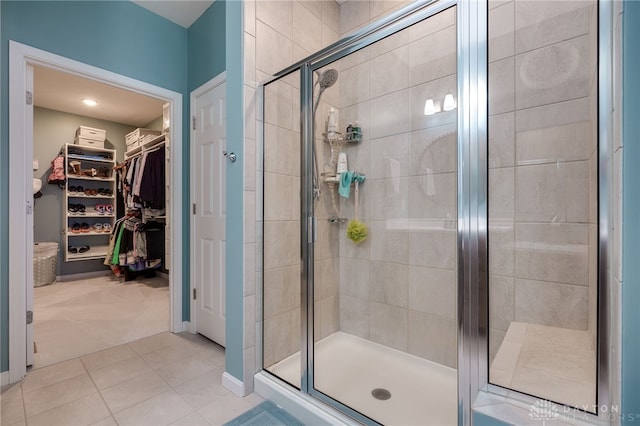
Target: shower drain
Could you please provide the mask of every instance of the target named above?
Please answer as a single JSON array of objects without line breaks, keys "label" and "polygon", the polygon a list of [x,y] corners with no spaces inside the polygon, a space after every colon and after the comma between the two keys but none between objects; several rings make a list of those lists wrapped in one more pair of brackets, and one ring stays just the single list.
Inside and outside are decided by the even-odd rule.
[{"label": "shower drain", "polygon": [[371,391],[371,393],[373,397],[379,400],[387,400],[391,398],[391,394],[387,389],[381,388],[377,388]]}]

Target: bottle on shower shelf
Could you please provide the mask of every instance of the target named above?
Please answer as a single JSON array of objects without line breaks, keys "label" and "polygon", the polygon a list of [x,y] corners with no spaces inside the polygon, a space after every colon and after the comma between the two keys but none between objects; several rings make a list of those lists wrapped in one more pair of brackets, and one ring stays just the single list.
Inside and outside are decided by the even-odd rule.
[{"label": "bottle on shower shelf", "polygon": [[333,140],[337,139],[338,133],[337,131],[338,127],[335,108],[334,110],[333,106],[330,110],[328,118],[327,131],[327,136],[329,140]]},{"label": "bottle on shower shelf", "polygon": [[356,142],[358,142],[362,140],[362,131],[360,125],[358,121],[355,121],[355,122],[352,128],[352,134],[351,141]]}]

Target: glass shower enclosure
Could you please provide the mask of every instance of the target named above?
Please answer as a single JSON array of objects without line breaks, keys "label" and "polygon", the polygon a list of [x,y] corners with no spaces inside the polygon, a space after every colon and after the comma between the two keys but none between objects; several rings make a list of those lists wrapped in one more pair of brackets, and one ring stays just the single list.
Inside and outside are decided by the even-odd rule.
[{"label": "glass shower enclosure", "polygon": [[598,220],[606,213],[599,204],[599,162],[607,161],[598,141],[597,87],[598,2],[594,0],[564,2],[517,0],[480,2],[422,2],[368,26],[305,61],[288,68],[264,84],[261,115],[263,192],[262,231],[262,368],[290,386],[336,408],[363,423],[436,425],[469,423],[459,413],[470,412],[469,396],[480,390],[514,394],[526,401],[547,400],[594,414],[604,399],[598,397],[598,347],[607,341],[598,331],[599,274],[603,267],[599,255]]}]

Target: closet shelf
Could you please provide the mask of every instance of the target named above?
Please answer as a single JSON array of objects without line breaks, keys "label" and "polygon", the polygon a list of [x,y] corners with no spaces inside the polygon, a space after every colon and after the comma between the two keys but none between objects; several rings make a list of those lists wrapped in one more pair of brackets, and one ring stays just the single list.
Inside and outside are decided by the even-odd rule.
[{"label": "closet shelf", "polygon": [[81,155],[68,154],[68,158],[72,160],[75,160],[87,162],[100,163],[112,164],[113,160],[112,159],[93,157],[89,157]]},{"label": "closet shelf", "polygon": [[94,181],[109,182],[113,182],[116,180],[112,177],[108,178],[97,177],[93,177],[68,174],[68,179],[81,180]]},{"label": "closet shelf", "polygon": [[[112,230],[115,219],[116,180],[113,174],[109,177],[98,177],[72,174],[68,174],[66,179],[62,202],[63,213],[62,217],[63,243],[64,249],[63,254],[65,262],[105,258],[108,248],[107,242],[111,232],[97,232],[91,227],[88,232],[72,232],[73,227],[86,223],[90,226],[97,224],[109,224]],[[93,168],[102,169],[103,176],[106,169],[111,174],[116,164],[116,154],[115,150],[77,144],[66,144],[64,148],[65,160],[65,170],[70,170],[70,162],[81,163],[81,169]],[[99,214],[94,208],[93,204],[110,205],[115,211],[109,214]],[[73,212],[68,209],[73,203],[79,203],[85,206],[85,212]],[[70,246],[78,249],[84,245],[88,246],[89,250],[82,253],[73,253],[69,251]],[[89,195],[83,192],[87,189],[95,191],[95,195]],[[71,188],[75,189],[82,186],[82,191],[70,191]],[[105,190],[111,191],[111,195],[104,195]],[[104,194],[97,194],[98,189]]]},{"label": "closet shelf", "polygon": [[109,214],[89,213],[82,214],[76,213],[68,213],[68,217],[71,218],[113,218],[116,216],[113,214]]},{"label": "closet shelf", "polygon": [[70,192],[68,192],[67,195],[70,198],[81,198],[102,199],[113,199],[116,197],[113,195],[109,196],[101,195],[89,195]]},{"label": "closet shelf", "polygon": [[94,259],[104,259],[108,252],[108,245],[100,245],[96,246],[90,246],[89,251],[82,253],[73,253],[67,252],[67,261],[74,261]]},{"label": "closet shelf", "polygon": [[72,237],[93,236],[109,236],[111,232],[93,232],[95,231],[87,232],[80,232],[74,233],[70,231],[67,235],[68,237]]}]

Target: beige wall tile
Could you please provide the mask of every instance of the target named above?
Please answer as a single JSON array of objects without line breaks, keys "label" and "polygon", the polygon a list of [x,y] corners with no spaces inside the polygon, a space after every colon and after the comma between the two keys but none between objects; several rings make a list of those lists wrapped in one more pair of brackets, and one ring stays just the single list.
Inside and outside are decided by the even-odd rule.
[{"label": "beige wall tile", "polygon": [[[409,186],[410,178],[406,177],[396,177],[392,178],[379,179],[367,181],[365,186],[361,189],[360,194],[366,193],[366,198],[370,204],[362,204],[362,196],[360,203],[360,210],[362,217],[372,220],[400,219],[409,217],[409,198],[410,190]],[[402,167],[396,159],[391,158],[386,161],[388,170],[390,174],[397,173],[401,173]],[[345,215],[348,211],[344,208]]]},{"label": "beige wall tile", "polygon": [[321,0],[322,8],[322,19],[324,23],[337,33],[340,33],[340,5],[333,0]]},{"label": "beige wall tile", "polygon": [[[435,102],[439,102],[441,107],[446,94],[451,93],[457,100],[457,95],[456,90],[457,86],[455,73],[451,75],[419,85],[411,87],[410,92],[410,104],[411,130],[418,130],[454,124],[457,122],[457,109],[450,111],[442,111],[433,115],[428,116],[424,115],[425,100],[432,98]],[[372,107],[372,119],[377,118]]]},{"label": "beige wall tile", "polygon": [[516,302],[515,313],[516,321],[582,330],[586,330],[588,325],[587,311],[588,295],[588,287],[528,280],[516,279],[515,290],[515,298]]},{"label": "beige wall tile", "polygon": [[410,55],[408,46],[402,46],[374,58],[370,62],[370,96],[374,98],[407,88],[409,80],[409,61]]},{"label": "beige wall tile", "polygon": [[300,349],[299,333],[300,331],[300,310],[296,309],[264,320],[264,354],[263,363],[266,368],[294,353]]},{"label": "beige wall tile", "polygon": [[515,116],[513,112],[489,116],[488,164],[489,168],[509,167],[515,165]]},{"label": "beige wall tile", "polygon": [[370,298],[372,301],[400,307],[407,307],[409,299],[409,269],[408,265],[384,262],[370,262]]},{"label": "beige wall tile", "polygon": [[515,172],[513,167],[506,167],[508,168],[489,169],[488,174],[488,195],[489,201],[488,205],[489,211],[489,216],[492,221],[498,221],[502,222],[514,219],[515,189]]},{"label": "beige wall tile", "polygon": [[300,172],[300,150],[299,133],[271,124],[265,124],[264,149],[264,153],[265,171],[293,176],[299,176]]},{"label": "beige wall tile", "polygon": [[264,253],[264,267],[265,271],[270,269],[299,264],[300,225],[298,221],[274,222],[265,221],[264,226],[264,240],[266,249]]},{"label": "beige wall tile", "polygon": [[339,299],[340,319],[340,329],[346,333],[352,334],[366,339],[370,339],[370,304],[368,299],[363,299],[342,294],[341,294]]},{"label": "beige wall tile", "polygon": [[263,23],[276,30],[285,37],[290,40],[292,39],[293,31],[293,0],[275,0],[273,1],[256,1],[256,17],[259,21],[258,26]]},{"label": "beige wall tile", "polygon": [[489,271],[490,275],[508,276],[514,276],[515,272],[515,226],[513,222],[498,222],[490,219],[489,226]]},{"label": "beige wall tile", "polygon": [[573,224],[530,224],[518,223],[516,227],[516,277],[522,278],[571,284],[582,286],[588,286],[588,261],[589,257],[588,248],[589,237],[587,225]]},{"label": "beige wall tile", "polygon": [[[322,40],[322,28],[323,24],[321,18],[315,14],[310,9],[314,3],[321,7],[318,2],[304,2],[293,1],[293,35],[292,39],[297,43],[313,53],[319,50],[323,47]],[[318,12],[317,7],[315,12]]]},{"label": "beige wall tile", "polygon": [[515,66],[516,109],[521,109],[574,99],[588,96],[590,84],[588,37],[584,36],[555,44],[525,53],[516,57]]},{"label": "beige wall tile", "polygon": [[370,132],[371,138],[378,138],[408,132],[411,125],[409,104],[407,100],[409,96],[409,90],[403,90],[371,100],[370,106],[371,120],[371,127]]},{"label": "beige wall tile", "polygon": [[367,239],[371,239],[371,249],[370,254],[371,260],[375,260],[401,263],[405,262],[408,257],[409,243],[409,235],[407,231],[390,229],[387,223],[380,221],[372,221],[368,224],[369,230]]},{"label": "beige wall tile", "polygon": [[456,8],[452,7],[445,10],[423,21],[418,24],[413,26],[408,29],[411,40],[416,40],[441,30],[450,26],[454,26],[456,22]]},{"label": "beige wall tile", "polygon": [[455,172],[457,169],[457,127],[454,123],[442,126],[436,127],[413,132],[410,135],[410,147],[406,155],[410,162],[409,175],[422,175],[434,173]]},{"label": "beige wall tile", "polygon": [[[455,26],[451,26],[412,42],[409,46],[410,82],[412,86],[435,80],[455,73],[457,60],[456,49],[456,31]],[[390,74],[394,80],[396,77],[392,74]]]},{"label": "beige wall tile", "polygon": [[265,123],[271,124],[293,131],[299,131],[299,126],[294,127],[294,114],[293,110],[294,100],[294,91],[293,87],[278,80],[265,86],[264,105],[264,113]]},{"label": "beige wall tile", "polygon": [[409,217],[417,219],[444,219],[457,217],[456,198],[457,189],[455,173],[440,173],[411,177],[408,179],[409,197]]},{"label": "beige wall tile", "polygon": [[347,33],[369,22],[370,17],[369,2],[365,2],[356,0],[349,0],[340,5],[340,32],[343,36]]},{"label": "beige wall tile", "polygon": [[488,101],[488,111],[490,116],[513,111],[515,106],[515,61],[513,57],[512,57],[490,63],[488,69],[489,82]]},{"label": "beige wall tile", "polygon": [[365,260],[350,258],[340,258],[340,294],[356,297],[363,299],[369,299],[370,283],[370,277],[369,262]]},{"label": "beige wall tile", "polygon": [[508,57],[513,56],[515,52],[515,38],[514,29],[515,25],[514,8],[514,2],[511,1],[489,10],[488,17],[488,48],[489,62],[493,62]]},{"label": "beige wall tile", "polygon": [[576,222],[588,222],[588,201],[589,173],[588,162],[579,162],[535,165],[516,167],[516,221],[563,222],[567,221]]},{"label": "beige wall tile", "polygon": [[516,39],[516,52],[520,53],[566,40],[585,34],[589,31],[589,25],[592,1],[573,1],[559,2],[549,0],[545,1],[515,1]]},{"label": "beige wall tile", "polygon": [[415,311],[409,309],[409,343],[408,352],[435,362],[455,368],[457,364],[457,342],[456,321],[451,319]]},{"label": "beige wall tile", "polygon": [[300,271],[299,266],[288,267],[265,270],[264,273],[263,306],[265,319],[299,308],[300,304]]},{"label": "beige wall tile", "polygon": [[[258,70],[272,75],[289,65],[293,62],[293,44],[290,37],[283,35],[269,26],[257,20],[256,37],[256,66]],[[272,2],[257,1],[259,11],[261,4],[272,4]]]},{"label": "beige wall tile", "polygon": [[[457,283],[455,271],[451,270],[421,267],[415,266],[409,266],[409,309],[439,316],[441,317],[455,319],[457,310]],[[436,341],[432,344],[438,344]]]},{"label": "beige wall tile", "polygon": [[489,276],[489,329],[506,331],[511,323],[515,318],[515,280],[511,277],[503,277],[492,275]]},{"label": "beige wall tile", "polygon": [[411,232],[409,238],[409,265],[424,266],[443,269],[454,269],[456,265],[457,249],[456,250],[457,239],[455,229],[424,229]]},{"label": "beige wall tile", "polygon": [[370,339],[375,342],[403,351],[407,351],[408,337],[408,320],[407,309],[379,303],[375,302],[371,302],[370,306],[371,312]]},{"label": "beige wall tile", "polygon": [[344,107],[356,104],[370,99],[370,62],[364,62],[349,68],[343,68],[340,72],[340,79],[342,84],[340,94],[340,105]]}]

